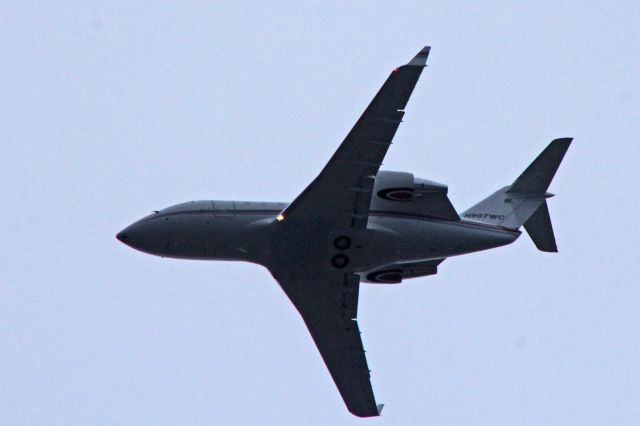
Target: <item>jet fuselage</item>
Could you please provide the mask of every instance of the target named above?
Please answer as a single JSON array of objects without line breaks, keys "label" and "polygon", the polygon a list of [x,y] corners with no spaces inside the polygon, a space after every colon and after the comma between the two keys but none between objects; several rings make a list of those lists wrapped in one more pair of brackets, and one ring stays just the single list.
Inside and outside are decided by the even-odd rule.
[{"label": "jet fuselage", "polygon": [[[245,261],[269,267],[271,263],[282,256],[292,258],[304,255],[304,247],[310,245],[311,241],[288,244],[280,238],[293,233],[281,231],[288,225],[286,218],[280,222],[275,218],[286,207],[286,203],[269,202],[195,201],[180,204],[154,213],[137,221],[118,234],[117,238],[131,247],[146,253],[169,258],[208,260]],[[520,235],[520,231],[462,220],[452,221],[385,211],[371,211],[367,228],[348,237],[354,241],[349,249],[349,270],[360,273],[400,262],[410,262],[438,259],[489,249],[511,243]],[[326,247],[328,260],[335,249],[332,245],[334,238],[330,232],[323,234],[327,241],[313,241],[317,255],[317,247]],[[322,240],[324,236],[316,235],[315,240]]]}]

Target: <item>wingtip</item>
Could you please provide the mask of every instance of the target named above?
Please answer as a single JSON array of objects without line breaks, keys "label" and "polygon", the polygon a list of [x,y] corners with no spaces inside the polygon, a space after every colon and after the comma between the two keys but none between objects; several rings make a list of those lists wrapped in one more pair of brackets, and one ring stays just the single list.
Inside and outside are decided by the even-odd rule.
[{"label": "wingtip", "polygon": [[553,140],[552,143],[556,143],[569,144],[573,141],[573,137],[565,137],[561,138],[558,138]]},{"label": "wingtip", "polygon": [[431,47],[429,46],[425,46],[407,65],[420,66],[426,66],[426,64],[430,51]]},{"label": "wingtip", "polygon": [[565,152],[568,150],[574,138],[570,137],[564,137],[562,138],[558,138],[553,140],[549,145],[549,147],[555,147],[555,149],[559,149]]}]

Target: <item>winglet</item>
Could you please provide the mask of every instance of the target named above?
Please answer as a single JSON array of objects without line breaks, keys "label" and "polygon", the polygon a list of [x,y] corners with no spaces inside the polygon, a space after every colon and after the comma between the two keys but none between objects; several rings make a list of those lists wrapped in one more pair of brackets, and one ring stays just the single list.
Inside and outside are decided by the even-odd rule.
[{"label": "winglet", "polygon": [[377,407],[378,415],[381,415],[382,409],[383,411],[384,404],[377,404],[376,409]]},{"label": "winglet", "polygon": [[430,46],[426,46],[406,65],[413,66],[422,66],[422,67],[426,66],[427,59],[429,55],[431,47]]}]

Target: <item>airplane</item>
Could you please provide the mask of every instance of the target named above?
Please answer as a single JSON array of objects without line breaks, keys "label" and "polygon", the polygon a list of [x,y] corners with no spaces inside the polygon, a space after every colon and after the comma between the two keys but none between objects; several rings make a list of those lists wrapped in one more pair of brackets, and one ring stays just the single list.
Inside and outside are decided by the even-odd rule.
[{"label": "airplane", "polygon": [[445,258],[512,244],[520,235],[523,226],[539,250],[556,253],[557,248],[546,200],[552,196],[547,190],[572,140],[563,138],[553,140],[511,185],[506,186],[459,214],[448,198],[446,185],[416,177],[412,173],[380,170],[381,163],[403,118],[408,100],[426,64],[431,49],[427,45],[406,65],[395,68],[319,175],[290,203],[205,200],[182,203],[155,212],[137,221],[117,234],[118,240],[142,252],[168,258],[251,262],[266,267],[300,314],[327,367],[348,410],[358,417],[380,416],[383,406],[375,400],[357,320],[360,283],[397,284],[406,279],[434,275]]}]

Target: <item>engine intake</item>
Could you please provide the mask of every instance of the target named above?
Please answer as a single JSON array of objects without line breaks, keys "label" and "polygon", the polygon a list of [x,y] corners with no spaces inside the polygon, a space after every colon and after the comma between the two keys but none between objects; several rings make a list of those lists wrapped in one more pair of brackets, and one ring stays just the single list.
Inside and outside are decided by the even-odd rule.
[{"label": "engine intake", "polygon": [[371,201],[371,210],[416,215],[449,220],[459,220],[460,218],[451,204],[447,196],[448,189],[446,185],[415,177],[412,173],[389,171],[379,171],[375,178],[374,189],[374,195]]},{"label": "engine intake", "polygon": [[411,188],[388,188],[378,192],[378,196],[384,199],[394,201],[406,202],[411,201],[414,197],[414,190]]},{"label": "engine intake", "polygon": [[373,272],[367,275],[367,280],[374,283],[393,284],[398,284],[402,282],[402,270],[383,270],[379,271]]},{"label": "engine intake", "polygon": [[362,282],[376,283],[381,284],[399,284],[405,279],[420,277],[437,274],[437,267],[445,258],[440,259],[392,264],[377,270],[373,270],[365,273],[361,273],[362,278]]}]

